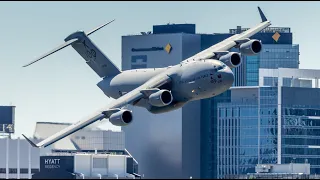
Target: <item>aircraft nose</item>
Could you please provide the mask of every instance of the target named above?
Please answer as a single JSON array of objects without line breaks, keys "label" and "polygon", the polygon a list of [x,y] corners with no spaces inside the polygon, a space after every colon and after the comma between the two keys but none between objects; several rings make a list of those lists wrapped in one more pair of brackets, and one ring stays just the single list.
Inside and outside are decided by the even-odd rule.
[{"label": "aircraft nose", "polygon": [[229,67],[226,67],[223,72],[224,76],[224,80],[223,84],[225,88],[225,89],[229,89],[232,85],[234,81],[234,75],[232,71]]}]

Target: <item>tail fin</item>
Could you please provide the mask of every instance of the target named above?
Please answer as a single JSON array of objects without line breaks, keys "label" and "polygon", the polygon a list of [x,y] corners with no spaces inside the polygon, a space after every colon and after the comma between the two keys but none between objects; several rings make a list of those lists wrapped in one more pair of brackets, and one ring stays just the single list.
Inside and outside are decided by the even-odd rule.
[{"label": "tail fin", "polygon": [[104,77],[116,75],[120,73],[120,71],[106,55],[92,42],[84,32],[80,31],[79,31],[72,34],[65,39],[66,43],[67,42],[75,38],[79,40],[75,42],[70,45],[85,59],[87,64],[101,77]]},{"label": "tail fin", "polygon": [[24,66],[22,67],[26,67],[52,54],[70,45],[85,59],[87,64],[101,77],[105,77],[112,76],[119,74],[121,72],[109,58],[88,38],[89,35],[95,32],[110,23],[114,21],[114,20],[102,25],[87,33],[87,34],[82,31],[78,31],[70,35],[65,39],[65,43],[56,48]]}]

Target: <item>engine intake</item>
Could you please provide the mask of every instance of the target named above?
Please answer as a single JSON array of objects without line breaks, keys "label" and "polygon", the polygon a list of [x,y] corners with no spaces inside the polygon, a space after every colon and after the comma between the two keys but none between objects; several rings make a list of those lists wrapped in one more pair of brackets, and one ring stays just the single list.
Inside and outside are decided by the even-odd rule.
[{"label": "engine intake", "polygon": [[220,57],[219,60],[221,61],[231,68],[235,68],[241,65],[242,61],[242,59],[240,53],[235,52],[231,52],[227,54]]},{"label": "engine intake", "polygon": [[167,90],[160,90],[154,93],[149,96],[149,104],[153,105],[151,106],[162,107],[168,105],[172,102],[173,98],[171,92]]},{"label": "engine intake", "polygon": [[127,110],[121,110],[117,112],[112,114],[109,118],[110,123],[114,124],[112,125],[120,126],[124,126],[130,124],[132,122],[133,118],[131,111]]},{"label": "engine intake", "polygon": [[254,55],[259,53],[262,49],[262,45],[260,41],[255,39],[254,39],[240,45],[240,52],[245,55]]}]

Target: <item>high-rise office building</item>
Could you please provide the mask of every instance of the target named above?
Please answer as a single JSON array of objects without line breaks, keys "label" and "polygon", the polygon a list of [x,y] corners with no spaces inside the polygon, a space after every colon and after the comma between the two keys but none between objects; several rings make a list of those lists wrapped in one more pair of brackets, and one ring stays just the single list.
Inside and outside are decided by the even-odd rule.
[{"label": "high-rise office building", "polygon": [[[251,37],[262,41],[263,45],[263,49],[258,55],[254,56],[242,56],[245,62],[242,66],[244,70],[235,75],[239,77],[243,74],[242,76],[245,76],[245,84],[242,83],[238,86],[258,86],[259,76],[259,68],[271,69],[284,68],[299,68],[299,45],[292,43],[292,36],[291,29],[287,27],[270,27]],[[242,32],[250,28],[242,28],[238,25],[236,29],[230,29],[229,33],[233,34]],[[271,83],[277,79],[271,79],[265,83],[269,83]],[[285,85],[288,86],[289,79],[285,79]],[[272,84],[265,84],[268,85]]]},{"label": "high-rise office building", "polygon": [[[191,176],[195,178],[212,178],[217,177],[217,152],[217,106],[219,102],[230,102],[229,91],[214,98],[192,102],[182,108],[169,113],[154,115],[139,107],[130,107],[133,111],[135,118],[131,125],[121,128],[125,131],[126,141],[126,146],[139,163],[139,172],[150,178],[187,178]],[[175,24],[171,25],[159,25],[153,26],[153,33],[149,32],[143,32],[139,35],[122,37],[122,70],[141,68],[152,68],[163,67],[177,64],[184,59],[189,57],[233,35],[235,32],[231,29],[229,33],[211,34],[195,34],[195,24]],[[245,56],[243,65],[233,70],[235,74],[235,81],[234,86],[245,86],[251,79],[258,85],[260,63],[267,59],[259,58],[249,60]],[[263,44],[271,44],[270,48],[277,48],[283,45],[283,49],[292,46],[292,35],[289,28],[271,28],[269,30],[258,34],[254,38],[261,39]],[[246,71],[252,70],[251,74]],[[237,49],[233,49],[230,51],[237,51]],[[257,76],[252,79],[251,76]],[[241,27],[237,29],[241,31]]]},{"label": "high-rise office building", "polygon": [[[200,164],[199,155],[201,154],[200,145],[200,101],[196,102],[192,102],[185,107],[174,111],[162,114],[151,114],[144,109],[139,107],[130,107],[133,111],[135,119],[130,125],[122,128],[125,132],[126,143],[126,147],[131,154],[136,158],[139,163],[139,173],[144,175],[147,178],[165,178],[200,177]],[[153,34],[146,34],[134,36],[126,36],[122,37],[122,69],[125,70],[139,68],[152,68],[163,67],[177,64],[184,59],[200,51],[200,36],[193,34],[187,34],[194,29],[194,25],[187,25],[174,25],[178,30],[186,33],[176,32],[175,28],[163,26],[154,26]],[[173,31],[177,33],[169,33]]]},{"label": "high-rise office building", "polygon": [[[273,69],[282,68],[299,68],[299,45],[292,43],[292,36],[291,29],[287,27],[269,27],[250,38],[261,40],[263,44],[263,48],[261,52],[255,56],[242,56],[243,60],[243,64],[232,70],[235,74],[235,79],[234,86],[258,86],[259,68]],[[236,29],[229,29],[229,33],[207,34],[201,34],[201,51],[237,33],[242,33],[250,28],[242,28],[238,25]],[[285,85],[288,85],[289,80],[285,80]],[[234,48],[230,51],[237,51],[239,50]],[[270,81],[266,81],[267,84]]]},{"label": "high-rise office building", "polygon": [[[299,45],[292,45],[292,33],[290,32],[290,28],[274,27],[269,27],[252,37],[252,39],[257,39],[262,41],[263,45],[262,51],[257,56],[242,56],[243,60],[243,64],[237,68],[234,69],[235,77],[235,81],[234,86],[259,86],[259,68],[276,69],[280,67],[289,68],[299,68]],[[231,102],[231,96],[228,91],[220,95],[209,100],[201,100],[206,103],[210,112],[207,112],[208,116],[203,116],[202,123],[206,123],[210,133],[208,133],[211,139],[208,146],[209,148],[207,156],[210,160],[205,162],[208,165],[205,171],[205,177],[211,177],[216,178],[218,174],[217,170],[218,162],[219,161],[217,143],[218,128],[217,123],[219,120],[217,117],[218,112],[217,105],[220,102],[227,101]],[[292,81],[292,78],[285,77],[283,80],[283,86],[291,86],[291,82],[296,82],[293,84],[303,84],[302,87],[311,87],[311,80],[295,79]],[[277,77],[267,77],[263,77],[263,82],[262,86],[277,86]],[[229,29],[229,36],[236,33],[241,33],[249,28],[242,28],[238,25],[237,29]],[[206,46],[210,46],[209,42]]]},{"label": "high-rise office building", "polygon": [[[256,56],[248,56],[244,57],[245,61],[246,71],[246,86],[257,86],[259,78],[259,68],[273,69],[282,68],[299,68],[299,45],[291,44],[263,44],[263,50]],[[272,85],[271,83],[278,80],[269,78],[268,85]],[[286,78],[285,83],[287,87],[289,85],[290,79]]]},{"label": "high-rise office building", "polygon": [[[310,174],[318,174],[320,171],[319,163],[320,143],[320,124],[318,123],[320,115],[320,91],[318,83],[320,76],[320,70],[281,69],[260,69],[260,85],[262,85],[263,77],[272,77],[277,78],[279,85],[276,87],[259,86],[237,87],[231,88],[228,92],[231,102],[223,103],[218,104],[217,124],[218,136],[217,140],[218,164],[217,169],[218,177],[222,179],[225,175],[254,173],[256,164],[286,164],[291,162],[302,163],[308,162],[311,166]],[[292,76],[299,78],[304,78],[315,79],[315,88],[307,88],[300,84],[296,86],[288,87],[283,86],[284,78],[289,78]]]}]

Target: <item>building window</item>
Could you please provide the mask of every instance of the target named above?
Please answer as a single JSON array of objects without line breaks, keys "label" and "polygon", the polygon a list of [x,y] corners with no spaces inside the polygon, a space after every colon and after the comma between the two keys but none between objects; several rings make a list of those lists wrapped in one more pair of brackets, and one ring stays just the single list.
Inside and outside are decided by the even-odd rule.
[{"label": "building window", "polygon": [[4,168],[0,168],[0,174],[4,173],[5,174],[6,173],[6,169]]},{"label": "building window", "polygon": [[107,159],[105,158],[93,158],[93,168],[107,168]]},{"label": "building window", "polygon": [[17,169],[15,168],[9,168],[9,174],[17,174]]},{"label": "building window", "polygon": [[26,168],[21,168],[20,170],[20,174],[28,174],[28,169]]},{"label": "building window", "polygon": [[32,174],[40,172],[39,171],[39,169],[31,169],[31,172]]}]

